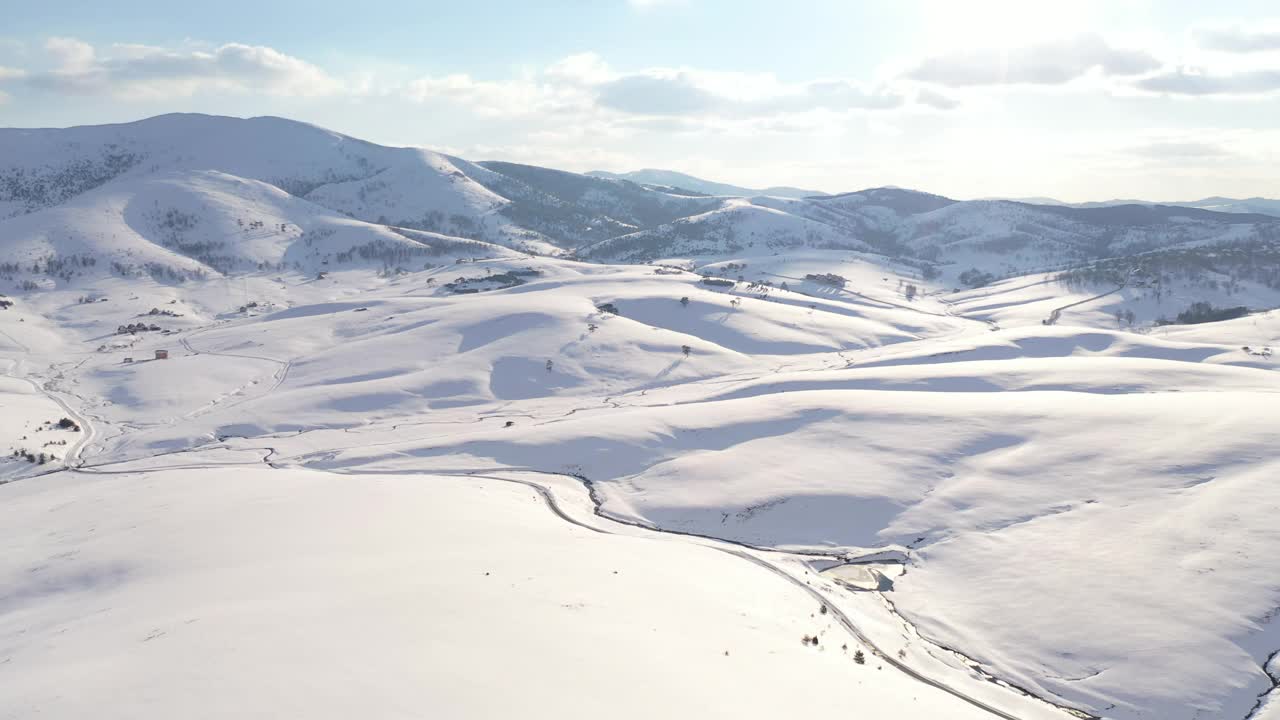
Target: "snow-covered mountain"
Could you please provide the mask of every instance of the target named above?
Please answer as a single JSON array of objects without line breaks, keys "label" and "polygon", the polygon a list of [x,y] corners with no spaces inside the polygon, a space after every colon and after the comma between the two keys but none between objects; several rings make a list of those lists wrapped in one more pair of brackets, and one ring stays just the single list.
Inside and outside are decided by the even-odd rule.
[{"label": "snow-covered mountain", "polygon": [[1084,208],[1107,207],[1119,205],[1161,205],[1202,209],[1217,212],[1270,215],[1280,217],[1280,200],[1259,197],[1247,198],[1232,198],[1215,196],[1193,201],[1174,201],[1158,202],[1136,199],[1120,199],[1074,203],[1068,203],[1045,197],[1015,198],[993,198],[1040,205],[1057,205],[1069,207]]},{"label": "snow-covered mountain", "polygon": [[131,181],[161,173],[212,171],[264,183],[347,216],[372,223],[492,242],[540,253],[559,253],[583,243],[638,230],[641,222],[652,225],[711,208],[718,201],[665,194],[628,183],[500,164],[506,175],[460,159],[425,150],[379,146],[305,124],[278,118],[243,119],[197,115],[167,115],[127,124],[50,130],[0,130],[0,218],[13,218],[55,206],[110,183]]},{"label": "snow-covered mountain", "polygon": [[574,718],[689,715],[748,719],[857,713],[908,720],[1191,720],[1276,717],[1280,710],[1280,510],[1275,413],[1280,323],[1280,226],[1274,218],[1170,206],[1058,207],[1006,201],[965,201],[890,187],[825,197],[703,196],[626,180],[375,145],[288,120],[166,116],[127,125],[0,133],[0,636],[0,718],[238,716],[248,704],[271,716],[329,718],[406,716]]},{"label": "snow-covered mountain", "polygon": [[[438,248],[444,236],[500,245],[528,253],[630,261],[692,256],[711,261],[746,250],[811,248],[866,250],[938,266],[954,277],[971,268],[993,276],[1009,276],[1164,248],[1272,241],[1280,220],[1264,215],[1159,205],[1076,208],[1001,201],[960,201],[910,190],[882,188],[828,196],[786,197],[768,193],[747,197],[699,196],[668,187],[497,161],[477,163],[421,149],[383,147],[309,125],[278,118],[242,119],[196,115],[168,115],[128,124],[53,130],[0,130],[0,230],[18,239],[2,262],[29,264],[41,250],[56,264],[62,254],[94,254],[93,243],[102,243],[102,256],[130,252],[118,244],[133,236],[161,249],[137,247],[139,265],[178,253],[187,260],[169,259],[176,269],[234,273],[262,265],[322,257],[318,249],[303,253],[242,248],[235,232],[247,223],[257,230],[333,236],[338,217],[362,221],[369,236],[329,248],[336,255],[379,238],[402,246],[413,230],[432,233]],[[144,188],[186,184],[185,199],[168,204],[165,193],[149,197],[151,214],[168,215],[169,221],[142,222],[141,203],[122,199]],[[309,204],[309,211],[262,208],[264,184]],[[112,217],[130,203],[129,234],[114,226],[81,222],[66,213]]]},{"label": "snow-covered mountain", "polygon": [[585,174],[592,176],[628,180],[636,183],[715,196],[750,197],[760,195],[794,198],[826,195],[826,193],[787,186],[775,186],[759,189],[753,189],[735,185],[705,180],[687,174],[669,170],[651,169],[643,169],[621,173],[616,173],[605,171],[591,171]]}]

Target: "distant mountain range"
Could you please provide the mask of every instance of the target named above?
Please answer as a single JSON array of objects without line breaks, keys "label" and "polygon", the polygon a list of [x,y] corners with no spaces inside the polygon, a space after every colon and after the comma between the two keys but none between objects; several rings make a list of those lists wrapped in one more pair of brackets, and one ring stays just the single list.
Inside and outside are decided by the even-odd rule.
[{"label": "distant mountain range", "polygon": [[682,190],[705,195],[747,197],[763,195],[793,198],[828,195],[820,191],[808,190],[787,186],[778,186],[756,189],[705,180],[686,174],[674,171],[655,169],[644,169],[623,173],[613,173],[605,171],[592,171],[585,174],[590,176],[626,180],[640,184],[676,191]]},{"label": "distant mountain range", "polygon": [[1217,212],[1262,214],[1280,217],[1280,200],[1257,197],[1242,199],[1215,196],[1194,201],[1160,202],[1136,199],[1118,199],[1077,203],[1068,203],[1046,197],[1010,198],[993,198],[1040,205],[1049,205],[1080,208],[1108,207],[1122,205],[1157,205],[1203,209]]},{"label": "distant mountain range", "polygon": [[380,146],[300,122],[271,117],[246,119],[201,115],[167,115],[127,124],[39,130],[0,129],[0,274],[21,285],[37,269],[42,277],[91,272],[143,273],[166,278],[253,272],[285,266],[309,272],[345,264],[374,264],[390,269],[470,257],[510,255],[513,251],[605,262],[630,262],[782,253],[805,248],[872,252],[914,263],[1010,275],[1168,249],[1280,242],[1280,218],[1250,208],[1280,212],[1273,201],[1212,198],[1193,204],[1097,203],[1078,206],[998,200],[958,201],[929,193],[886,187],[827,196],[793,188],[746,189],[663,171],[643,171],[619,177],[492,161],[478,163],[421,149]]}]

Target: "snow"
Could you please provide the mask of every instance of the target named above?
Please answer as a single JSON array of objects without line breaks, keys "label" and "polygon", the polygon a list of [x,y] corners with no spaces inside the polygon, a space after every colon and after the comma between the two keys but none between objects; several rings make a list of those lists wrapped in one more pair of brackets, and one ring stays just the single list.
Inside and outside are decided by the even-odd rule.
[{"label": "snow", "polygon": [[[1198,299],[1265,310],[1280,303],[1266,282],[1184,274],[1122,288],[1060,282],[1051,266],[1076,252],[1089,223],[1011,203],[967,203],[887,188],[818,200],[679,198],[620,182],[374,145],[285,120],[168,116],[128,126],[0,133],[4,172],[51,172],[115,145],[146,157],[97,184],[34,204],[4,199],[0,288],[15,304],[0,311],[0,451],[52,439],[50,464],[0,463],[0,717],[221,717],[252,705],[268,716],[682,716],[769,717],[857,712],[880,717],[1064,719],[1074,710],[1116,720],[1243,718],[1274,683],[1280,589],[1275,403],[1280,317],[1274,310],[1197,326],[1152,325]],[[893,228],[899,242],[941,247],[934,263],[872,252]],[[969,267],[1014,274],[978,289],[954,290]],[[1037,250],[1005,247],[1009,229],[1028,222]],[[1193,220],[1184,247],[1199,248],[1212,223]],[[53,254],[96,261],[31,272]],[[85,431],[35,429],[66,416]],[[645,226],[591,245],[593,232]],[[641,258],[667,266],[587,262]],[[161,331],[117,332],[138,321]]]},{"label": "snow", "polygon": [[18,477],[28,476],[49,469],[43,466],[35,465],[22,458],[13,457],[13,453],[20,450],[37,455],[44,452],[59,458],[65,455],[66,446],[60,443],[71,435],[65,431],[47,429],[47,423],[56,422],[63,417],[61,408],[46,396],[27,383],[12,377],[0,377],[0,439],[0,484]]},{"label": "snow", "polygon": [[[986,713],[888,670],[853,663],[851,641],[805,592],[741,559],[709,548],[662,540],[601,534],[557,520],[530,488],[489,480],[422,476],[338,476],[301,470],[212,469],[55,477],[2,487],[7,533],[23,541],[0,561],[7,592],[0,597],[0,647],[4,647],[6,682],[0,685],[0,717],[220,717],[243,713],[247,703],[268,714],[322,718],[430,713],[434,717],[639,718],[688,710],[707,717],[779,717],[798,711],[832,714],[851,708],[903,717],[983,718]],[[820,647],[801,646],[804,635],[820,636]]]}]

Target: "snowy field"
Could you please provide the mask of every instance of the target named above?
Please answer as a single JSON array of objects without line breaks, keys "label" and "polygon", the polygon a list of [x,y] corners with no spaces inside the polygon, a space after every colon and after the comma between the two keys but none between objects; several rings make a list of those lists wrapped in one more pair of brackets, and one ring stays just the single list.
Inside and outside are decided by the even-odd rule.
[{"label": "snowy field", "polygon": [[[46,353],[6,348],[4,441],[13,446],[32,423],[58,419],[61,398],[93,432],[74,471],[0,485],[7,546],[1,637],[9,676],[0,699],[6,717],[76,717],[129,687],[113,717],[229,712],[238,697],[264,697],[276,713],[339,717],[355,712],[350,685],[393,709],[430,706],[450,717],[503,715],[533,706],[548,717],[671,712],[670,707],[715,706],[717,716],[751,717],[863,707],[919,718],[989,716],[989,711],[911,677],[887,658],[1014,717],[1067,717],[1060,709],[984,679],[989,675],[1062,706],[1114,718],[1242,717],[1270,684],[1260,665],[1280,644],[1275,475],[1275,361],[1240,349],[1280,341],[1272,314],[1150,335],[1062,324],[1001,329],[949,309],[947,295],[895,302],[892,270],[844,268],[867,292],[827,294],[806,283],[767,293],[701,284],[696,274],[529,258],[488,261],[389,279],[353,271],[319,281],[286,273],[182,286],[104,279],[92,290],[112,302],[77,304],[85,289],[36,293],[21,305]],[[821,577],[809,558],[883,557],[906,567],[882,593],[858,592]],[[120,319],[176,299],[184,317],[165,319],[171,331],[103,344]],[[811,584],[850,615],[861,636],[849,633],[801,589],[723,549],[755,553]],[[525,285],[459,295],[442,287],[460,275],[477,278],[534,269]],[[555,515],[535,489],[473,475],[523,479],[550,488],[579,527]],[[84,674],[100,680],[72,698],[57,689]],[[639,676],[654,690],[616,707]],[[555,690],[567,667],[587,693]],[[603,519],[574,477],[589,479]],[[235,690],[210,696],[209,675]],[[296,693],[268,690],[305,676]],[[506,693],[476,690],[501,676]]]}]

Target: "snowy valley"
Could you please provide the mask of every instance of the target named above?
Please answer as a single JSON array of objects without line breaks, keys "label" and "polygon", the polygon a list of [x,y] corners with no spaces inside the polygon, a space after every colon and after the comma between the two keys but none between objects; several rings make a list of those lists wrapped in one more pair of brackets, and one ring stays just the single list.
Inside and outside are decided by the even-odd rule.
[{"label": "snowy valley", "polygon": [[1276,404],[1280,327],[1280,216],[1141,203],[1088,207],[949,198],[890,187],[821,196],[779,187],[758,195],[712,194],[733,186],[678,187],[690,176],[589,174],[377,145],[288,119],[168,115],[128,124],[0,133],[0,539],[0,717],[228,717],[249,704],[270,717],[773,717],[854,712],[874,717],[1146,720],[1280,720],[1280,454]]}]

